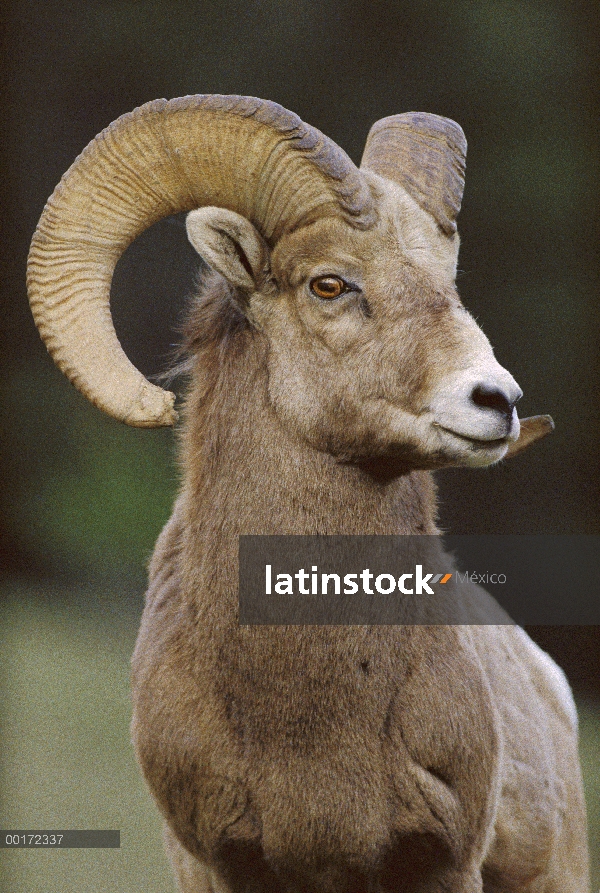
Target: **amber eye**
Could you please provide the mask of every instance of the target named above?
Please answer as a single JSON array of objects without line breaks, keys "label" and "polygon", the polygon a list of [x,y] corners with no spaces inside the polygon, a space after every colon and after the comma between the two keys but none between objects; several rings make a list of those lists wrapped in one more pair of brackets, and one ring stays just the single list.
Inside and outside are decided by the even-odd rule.
[{"label": "amber eye", "polygon": [[322,299],[333,299],[337,298],[345,292],[348,288],[347,284],[340,277],[334,276],[320,276],[311,281],[310,286],[312,292],[318,297]]}]

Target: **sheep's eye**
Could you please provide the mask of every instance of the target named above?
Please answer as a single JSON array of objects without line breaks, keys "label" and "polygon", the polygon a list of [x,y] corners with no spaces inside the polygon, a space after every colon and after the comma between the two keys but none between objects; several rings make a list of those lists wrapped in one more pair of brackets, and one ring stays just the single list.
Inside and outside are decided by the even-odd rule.
[{"label": "sheep's eye", "polygon": [[331,275],[318,277],[312,280],[310,284],[311,291],[318,297],[322,299],[333,299],[337,298],[347,291],[349,287],[345,281],[339,277]]}]

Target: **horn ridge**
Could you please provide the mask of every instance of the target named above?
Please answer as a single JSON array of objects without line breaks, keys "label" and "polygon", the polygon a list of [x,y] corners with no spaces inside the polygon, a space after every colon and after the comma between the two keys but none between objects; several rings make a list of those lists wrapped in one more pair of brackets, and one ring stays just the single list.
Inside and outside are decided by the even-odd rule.
[{"label": "horn ridge", "polygon": [[422,208],[433,216],[444,233],[450,237],[456,232],[456,219],[460,210],[464,188],[464,180],[467,143],[463,132],[459,125],[450,119],[428,113],[410,112],[384,118],[375,123],[370,131],[361,163],[361,169],[368,169],[402,186]]},{"label": "horn ridge", "polygon": [[62,178],[43,211],[31,244],[27,277],[30,302],[38,329],[56,363],[85,396],[114,418],[142,427],[174,424],[173,395],[149,383],[125,356],[114,330],[109,308],[110,284],[117,259],[142,231],[165,216],[207,205],[225,207],[249,218],[271,245],[284,234],[324,214],[342,215],[354,227],[365,228],[373,224],[376,215],[368,184],[346,154],[327,137],[278,104],[251,97],[202,94],[168,100],[156,99],[118,118],[89,143]]}]

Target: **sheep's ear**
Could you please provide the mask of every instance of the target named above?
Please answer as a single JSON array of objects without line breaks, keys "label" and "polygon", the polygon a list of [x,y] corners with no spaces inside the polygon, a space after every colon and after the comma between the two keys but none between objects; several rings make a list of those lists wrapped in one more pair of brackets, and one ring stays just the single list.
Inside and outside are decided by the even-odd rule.
[{"label": "sheep's ear", "polygon": [[520,434],[517,440],[509,446],[505,458],[510,458],[528,447],[553,431],[555,426],[552,417],[548,415],[540,415],[520,420]]},{"label": "sheep's ear", "polygon": [[261,285],[269,271],[269,249],[264,239],[248,219],[237,213],[219,207],[204,207],[188,213],[186,224],[188,237],[191,243],[207,264],[222,275],[234,286],[249,291],[255,291]]}]

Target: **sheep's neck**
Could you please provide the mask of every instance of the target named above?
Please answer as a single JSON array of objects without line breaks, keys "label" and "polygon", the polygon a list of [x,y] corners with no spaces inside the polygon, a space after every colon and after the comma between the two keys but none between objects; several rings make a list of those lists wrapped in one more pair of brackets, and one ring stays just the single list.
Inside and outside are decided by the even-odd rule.
[{"label": "sheep's neck", "polygon": [[417,471],[387,477],[374,468],[368,469],[338,462],[334,457],[308,446],[283,427],[268,400],[266,374],[263,363],[246,355],[222,369],[209,388],[197,379],[188,403],[188,429],[184,444],[183,467],[188,470],[185,485],[198,524],[237,533],[284,534],[402,534],[435,533],[436,498],[434,485],[430,473]]}]

